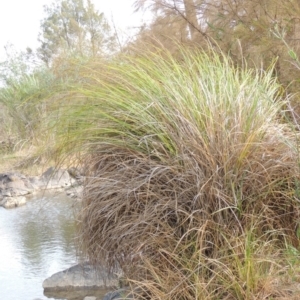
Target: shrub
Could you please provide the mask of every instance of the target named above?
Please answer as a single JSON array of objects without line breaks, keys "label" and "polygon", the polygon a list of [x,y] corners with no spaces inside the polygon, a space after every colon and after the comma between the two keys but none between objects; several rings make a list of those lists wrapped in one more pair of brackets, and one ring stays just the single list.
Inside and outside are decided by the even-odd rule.
[{"label": "shrub", "polygon": [[117,61],[99,64],[94,63],[82,69],[82,78],[71,94],[80,95],[81,103],[73,106],[68,102],[64,120],[68,124],[78,124],[66,133],[63,125],[63,146],[65,150],[82,151],[88,174],[79,218],[80,237],[84,253],[92,260],[103,263],[112,270],[121,268],[128,279],[134,286],[138,285],[145,299],[254,299],[281,295],[280,287],[274,288],[274,278],[278,277],[287,264],[285,260],[276,261],[277,257],[282,257],[287,245],[298,247],[297,229],[299,214],[299,203],[296,192],[299,175],[297,148],[295,134],[288,125],[281,122],[284,100],[280,99],[279,86],[269,72],[236,69],[226,56],[181,49],[181,57],[175,60],[168,52],[147,54],[136,57],[123,57]]},{"label": "shrub", "polygon": [[6,113],[2,121],[1,127],[9,125],[10,138],[13,136],[18,142],[31,141],[39,136],[42,124],[42,119],[47,115],[47,107],[45,99],[49,96],[50,91],[50,87],[54,80],[50,72],[46,70],[29,75],[24,75],[20,78],[10,80],[9,84],[0,90],[0,102],[3,106]]}]

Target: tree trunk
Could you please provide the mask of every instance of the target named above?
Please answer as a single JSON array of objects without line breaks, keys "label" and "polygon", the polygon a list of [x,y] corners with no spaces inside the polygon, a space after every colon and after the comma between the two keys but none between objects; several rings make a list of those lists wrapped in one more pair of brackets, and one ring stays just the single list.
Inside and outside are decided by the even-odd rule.
[{"label": "tree trunk", "polygon": [[183,0],[185,9],[185,13],[189,28],[191,39],[193,41],[199,29],[199,26],[196,12],[196,8],[194,2],[194,0]]}]

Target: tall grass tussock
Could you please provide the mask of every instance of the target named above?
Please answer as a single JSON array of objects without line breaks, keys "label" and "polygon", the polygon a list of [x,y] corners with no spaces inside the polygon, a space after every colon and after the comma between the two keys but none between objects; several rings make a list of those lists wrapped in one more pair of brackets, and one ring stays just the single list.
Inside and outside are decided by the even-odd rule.
[{"label": "tall grass tussock", "polygon": [[285,276],[294,274],[294,280],[298,281],[295,260],[290,260],[292,253],[297,256],[299,243],[297,234],[299,218],[299,161],[295,132],[282,120],[285,103],[280,94],[280,87],[269,71],[237,69],[225,55],[181,49],[176,59],[166,51],[123,57],[109,62],[95,63],[81,67],[78,84],[73,87],[64,103],[66,109],[59,125],[62,135],[61,151],[80,151],[87,171],[82,207],[79,214],[80,239],[84,253],[92,260],[104,264],[113,272],[121,268],[131,287],[138,287],[137,299],[282,299],[286,296],[292,297],[288,288],[292,281]]}]

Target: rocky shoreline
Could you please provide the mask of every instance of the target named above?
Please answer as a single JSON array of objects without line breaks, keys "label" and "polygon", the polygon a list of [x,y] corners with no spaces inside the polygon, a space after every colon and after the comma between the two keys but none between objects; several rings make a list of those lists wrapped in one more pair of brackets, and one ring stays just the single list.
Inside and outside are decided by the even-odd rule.
[{"label": "rocky shoreline", "polygon": [[0,173],[0,206],[1,206],[7,209],[11,208],[15,208],[26,204],[27,200],[27,197],[39,191],[63,189],[66,190],[67,195],[73,198],[80,198],[82,191],[82,185],[83,177],[79,176],[73,177],[71,170],[57,169],[50,167],[40,176],[26,176],[20,173],[14,172]]},{"label": "rocky shoreline", "polygon": [[[102,266],[95,266],[87,262],[83,262],[53,275],[43,281],[44,295],[51,298],[64,298],[70,300],[111,300],[134,299],[124,287],[117,289],[120,286],[118,276],[109,274]],[[80,201],[82,196],[84,176],[75,168],[67,169],[57,169],[50,167],[41,176],[26,176],[17,172],[12,172],[0,173],[0,206],[6,209],[10,209],[25,205],[30,198],[39,192],[46,191],[51,191],[64,190],[67,196]],[[97,296],[99,293],[103,295],[106,292],[105,296]]]}]

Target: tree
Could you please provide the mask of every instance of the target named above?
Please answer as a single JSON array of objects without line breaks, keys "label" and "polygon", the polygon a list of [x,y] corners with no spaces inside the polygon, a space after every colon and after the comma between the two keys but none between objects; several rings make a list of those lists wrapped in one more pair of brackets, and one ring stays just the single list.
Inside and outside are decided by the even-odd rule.
[{"label": "tree", "polygon": [[49,6],[44,6],[44,10],[47,16],[41,23],[41,31],[39,35],[39,40],[41,44],[38,50],[41,59],[49,65],[54,58],[64,53],[70,53],[85,56],[95,56],[110,53],[115,47],[116,43],[116,39],[103,13],[99,13],[95,8],[93,3],[89,0],[56,0]]},{"label": "tree", "polygon": [[207,46],[207,41],[217,49],[229,54],[237,64],[243,64],[246,58],[248,66],[268,68],[277,58],[275,70],[283,86],[288,86],[290,91],[298,91],[300,87],[299,80],[295,80],[299,75],[299,63],[296,69],[293,63],[293,57],[300,57],[300,2],[292,0],[207,0],[135,0],[136,9],[150,9],[156,14],[156,18],[148,28],[148,34],[150,32],[167,47],[170,43],[168,39],[163,38],[164,30],[156,30],[156,28],[163,27],[165,22],[173,21],[166,26],[170,36],[176,37],[179,32],[186,34],[185,38],[181,37],[181,42],[187,42],[202,48]]},{"label": "tree", "polygon": [[32,73],[36,69],[39,64],[38,60],[36,55],[30,47],[26,48],[26,51],[22,51],[16,50],[15,45],[8,43],[4,46],[6,54],[6,59],[0,63],[0,85],[4,85],[8,86],[13,82],[19,81],[23,77]]},{"label": "tree", "polygon": [[[170,27],[169,30],[170,36],[177,32],[180,26],[180,33],[185,33],[185,38],[183,35],[180,39],[187,41],[195,40],[197,35],[199,34],[204,37],[206,36],[205,31],[201,24],[199,17],[202,11],[202,5],[199,0],[135,0],[135,7],[137,11],[143,9],[151,9],[156,16],[151,27],[159,26],[163,23],[163,19],[167,19],[172,20],[172,25],[177,27],[174,31],[170,32]],[[176,23],[180,23],[180,25],[176,24]]]},{"label": "tree", "polygon": [[[210,0],[135,0],[135,6],[136,10],[145,9],[150,9],[155,13],[158,18],[166,17],[167,19],[170,15],[182,17],[180,18],[186,21],[184,26],[188,28],[188,37],[192,40],[196,40],[200,37],[204,37],[211,41],[214,39],[218,41],[222,40],[229,33],[234,37],[233,33],[241,24],[247,28],[251,32],[253,36],[260,33],[262,29],[269,31],[276,23],[283,28],[288,28],[289,32],[295,24],[299,22],[298,14],[299,16],[300,5],[297,1],[289,0],[284,1],[280,0]],[[295,34],[295,30],[292,32]]]}]

